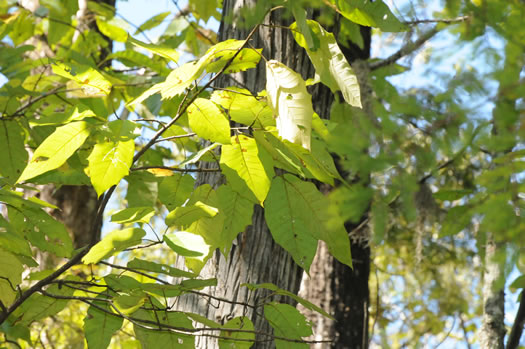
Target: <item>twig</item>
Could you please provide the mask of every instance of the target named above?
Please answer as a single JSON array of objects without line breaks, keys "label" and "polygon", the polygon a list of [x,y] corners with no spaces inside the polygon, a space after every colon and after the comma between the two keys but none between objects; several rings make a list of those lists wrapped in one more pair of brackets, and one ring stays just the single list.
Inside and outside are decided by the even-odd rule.
[{"label": "twig", "polygon": [[390,56],[383,60],[376,62],[370,63],[370,70],[375,70],[389,65],[396,62],[399,59],[412,53],[421,47],[425,42],[429,40],[440,31],[435,27],[434,27],[421,35],[416,41],[408,43],[399,50]]},{"label": "twig", "polygon": [[155,143],[159,143],[160,142],[174,139],[187,138],[191,137],[196,135],[196,133],[188,133],[188,134],[172,136],[164,138],[157,139]]},{"label": "twig", "polygon": [[220,169],[197,168],[195,169],[186,169],[173,167],[165,166],[144,166],[142,167],[138,167],[130,168],[131,171],[145,170],[152,169],[161,169],[173,171],[178,172],[190,173],[191,172],[220,172]]},{"label": "twig", "polygon": [[428,23],[438,23],[451,24],[456,23],[463,22],[471,18],[470,16],[466,15],[467,16],[462,16],[454,18],[448,19],[426,19],[402,22],[403,24],[408,25],[414,25]]}]

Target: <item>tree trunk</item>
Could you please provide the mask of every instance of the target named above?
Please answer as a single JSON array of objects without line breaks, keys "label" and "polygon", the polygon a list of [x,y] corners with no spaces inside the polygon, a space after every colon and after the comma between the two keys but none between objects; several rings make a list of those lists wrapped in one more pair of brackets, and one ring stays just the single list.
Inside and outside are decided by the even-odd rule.
[{"label": "tree trunk", "polygon": [[[200,274],[218,278],[218,286],[210,291],[213,295],[237,302],[241,302],[253,305],[268,293],[258,291],[255,296],[245,288],[240,288],[241,283],[260,283],[269,282],[297,294],[300,284],[302,271],[293,261],[290,255],[274,242],[265,221],[263,208],[255,206],[252,223],[237,239],[227,259],[217,251]],[[263,55],[269,59],[277,59],[304,76],[313,76],[313,69],[304,50],[298,46],[288,30],[270,26],[261,26],[251,41],[252,47],[263,48]],[[222,323],[236,316],[247,316],[253,321],[256,331],[267,333],[273,332],[264,318],[260,307],[255,311],[251,308],[223,302],[210,306],[208,300],[187,295],[179,298],[177,307],[185,311],[199,312],[210,318]],[[225,18],[234,18],[242,6],[255,6],[255,1],[225,0],[223,4],[223,14],[219,35],[220,41],[233,38],[246,39],[249,29],[241,29],[236,24],[227,22]],[[254,93],[265,89],[265,66],[261,63],[257,68],[234,76],[234,80],[227,76],[219,78],[218,86],[223,87],[237,85],[236,80]],[[197,184],[208,183],[217,186],[221,181],[221,175],[208,173],[198,177]],[[280,10],[271,13],[265,19],[265,24],[274,25],[287,25],[282,18]],[[217,347],[216,339],[205,337],[199,337],[196,342],[198,347],[205,348]],[[267,336],[258,336],[254,348],[269,348],[274,346]]]},{"label": "tree trunk", "polygon": [[[358,224],[347,222],[345,226],[350,238],[353,267],[352,269],[333,258],[330,254],[325,244],[320,244],[317,253],[310,270],[310,278],[305,272],[299,295],[318,305],[330,314],[334,315],[335,321],[328,319],[321,315],[299,306],[300,310],[306,313],[313,325],[314,335],[311,339],[320,341],[333,340],[333,343],[317,343],[312,347],[317,349],[334,348],[367,349],[369,341],[369,286],[368,281],[370,270],[370,252],[368,227],[363,223],[366,219],[366,212]],[[368,69],[364,60],[369,58],[371,41],[370,28],[361,27],[364,44],[363,50],[356,46],[348,47],[340,46],[347,59],[357,73],[361,89],[361,93],[364,112],[373,118],[371,98],[371,91],[368,86]],[[329,113],[331,102],[323,101],[316,103],[318,114],[327,117]],[[343,178],[347,178],[349,174],[340,169]],[[322,188],[322,192],[327,192],[331,188]]]},{"label": "tree trunk", "polygon": [[504,323],[504,292],[501,286],[502,270],[502,266],[494,259],[497,251],[497,247],[491,234],[487,234],[487,239],[485,251],[485,265],[483,279],[483,323],[480,331],[479,338],[480,348],[485,349],[504,349],[504,339],[506,331]]}]

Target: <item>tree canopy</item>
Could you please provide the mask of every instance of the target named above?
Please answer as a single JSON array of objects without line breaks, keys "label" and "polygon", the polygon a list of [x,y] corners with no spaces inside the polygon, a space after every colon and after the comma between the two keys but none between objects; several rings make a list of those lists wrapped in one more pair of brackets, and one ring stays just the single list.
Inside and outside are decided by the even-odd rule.
[{"label": "tree canopy", "polygon": [[[524,119],[525,4],[517,0],[435,1],[428,9],[423,1],[404,2],[399,8],[385,1],[305,0],[257,0],[256,5],[226,14],[221,1],[189,0],[183,9],[177,3],[139,25],[127,22],[111,1],[0,1],[0,73],[6,78],[0,89],[0,347],[193,348],[198,337],[215,337],[220,348],[247,348],[262,342],[273,342],[277,348],[307,348],[311,345],[328,345],[335,339],[316,336],[304,309],[333,318],[321,305],[271,283],[246,283],[230,287],[246,289],[257,300],[249,305],[209,294],[218,280],[200,274],[207,262],[217,254],[228,257],[232,249],[241,249],[256,205],[264,208],[264,218],[273,238],[309,276],[320,242],[342,264],[353,268],[349,222],[365,230],[371,254],[369,321],[370,347],[435,347],[445,342],[455,347],[518,347],[525,318],[521,297],[525,282],[523,175],[525,126]],[[252,43],[253,36],[262,28],[281,29],[307,54],[310,70],[296,71]],[[82,221],[88,235],[81,243],[64,219],[70,212],[43,196],[51,184],[53,192],[65,187],[90,186],[95,192],[92,202],[83,194],[70,200],[90,204],[93,215]],[[264,315],[274,333],[263,332],[246,316],[216,319],[176,308],[178,298],[190,295],[208,304],[227,303]],[[208,26],[210,19],[242,28],[248,35],[223,40]],[[372,27],[372,58],[350,61],[347,49],[365,49],[364,27]],[[318,115],[313,90],[325,85],[333,102],[326,115]],[[265,89],[252,90],[236,77],[262,67]],[[267,23],[266,16],[278,12],[289,25]],[[504,291],[511,305],[512,319],[504,318]],[[220,181],[212,184],[200,179],[220,172]]]}]

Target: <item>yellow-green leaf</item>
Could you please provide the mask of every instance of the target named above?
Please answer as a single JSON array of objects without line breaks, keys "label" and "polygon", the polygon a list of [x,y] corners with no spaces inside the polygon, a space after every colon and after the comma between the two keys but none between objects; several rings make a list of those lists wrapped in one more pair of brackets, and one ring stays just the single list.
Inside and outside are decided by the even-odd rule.
[{"label": "yellow-green leaf", "polygon": [[188,108],[187,112],[191,129],[201,137],[211,141],[223,144],[230,144],[230,127],[229,122],[224,113],[215,103],[207,99],[201,98],[197,98]]},{"label": "yellow-green leaf", "polygon": [[99,242],[83,257],[82,262],[86,264],[94,264],[127,248],[140,244],[146,233],[143,229],[137,228],[127,228],[129,229],[116,230],[109,233]]},{"label": "yellow-green leaf", "polygon": [[177,62],[180,56],[178,52],[172,48],[166,46],[154,44],[145,43],[134,38],[128,35],[127,41],[131,43],[136,46],[147,50],[155,54],[168,59],[174,62]]},{"label": "yellow-green leaf", "polygon": [[182,207],[178,207],[167,215],[165,221],[167,226],[175,226],[183,229],[194,222],[201,218],[206,217],[210,218],[216,216],[219,210],[216,208],[205,204],[200,201],[198,201],[191,205]]},{"label": "yellow-green leaf", "polygon": [[155,213],[154,207],[133,207],[124,209],[119,211],[112,215],[111,222],[123,224],[135,223],[137,222],[144,223],[148,223]]},{"label": "yellow-green leaf", "polygon": [[104,97],[110,93],[112,85],[102,74],[95,69],[89,66],[77,64],[56,62],[52,67],[54,73],[70,80],[78,84],[86,96],[95,97]]},{"label": "yellow-green leaf", "polygon": [[254,194],[260,204],[262,204],[266,197],[270,188],[271,180],[274,175],[273,164],[272,159],[264,149],[259,147],[254,139],[245,135],[236,135],[231,138],[231,145],[227,145],[223,146],[220,162],[221,168],[232,188],[241,192],[243,187],[248,187],[250,191]]},{"label": "yellow-green leaf", "polygon": [[132,136],[132,132],[134,128],[134,124],[128,121],[116,120],[110,123],[110,128],[113,132],[113,141],[96,144],[88,158],[89,164],[86,171],[96,191],[99,196],[106,190],[112,186],[117,184],[124,176],[128,175],[133,159],[135,145]]},{"label": "yellow-green leaf", "polygon": [[39,175],[62,166],[71,155],[82,145],[89,135],[89,124],[83,121],[73,122],[57,128],[52,134],[45,139],[35,151],[31,160],[18,180],[18,182],[24,181],[35,177]]}]

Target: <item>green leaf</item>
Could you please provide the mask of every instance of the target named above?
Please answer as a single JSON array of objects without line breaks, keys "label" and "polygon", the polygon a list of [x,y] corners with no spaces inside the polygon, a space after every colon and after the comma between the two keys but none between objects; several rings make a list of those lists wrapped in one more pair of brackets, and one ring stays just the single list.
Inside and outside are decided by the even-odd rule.
[{"label": "green leaf", "polygon": [[275,241],[286,250],[290,253],[295,262],[306,271],[308,271],[317,250],[317,239],[313,236],[318,232],[314,232],[311,225],[313,221],[307,210],[305,200],[296,181],[292,179],[293,175],[289,175],[284,178],[280,176],[274,178],[271,188],[265,203],[265,216],[268,226]]},{"label": "green leaf", "polygon": [[177,167],[182,168],[186,167],[185,166],[193,164],[198,162],[201,161],[201,162],[206,161],[214,161],[216,157],[215,155],[217,155],[212,151],[216,148],[221,145],[218,143],[213,143],[208,146],[203,148],[197,152],[188,157],[182,162],[177,165]]},{"label": "green leaf", "polygon": [[123,177],[129,174],[129,169],[132,164],[135,146],[132,132],[135,126],[131,121],[115,120],[110,123],[109,127],[112,132],[111,142],[97,143],[88,158],[89,165],[86,171],[89,176],[96,191],[99,196],[112,186],[118,184]]},{"label": "green leaf", "polygon": [[311,20],[307,21],[309,27],[320,41],[320,48],[314,51],[309,48],[303,35],[296,31],[297,23],[291,25],[292,32],[298,44],[305,48],[315,68],[316,74],[320,76],[321,82],[330,88],[332,92],[341,91],[346,102],[353,106],[361,108],[360,91],[359,85],[356,76],[337,43],[334,35],[324,30],[320,24]]},{"label": "green leaf", "polygon": [[32,257],[32,253],[31,249],[29,245],[29,241],[22,236],[7,220],[0,216],[0,246],[5,250],[15,254],[23,255],[28,257]]},{"label": "green leaf", "polygon": [[[224,72],[230,74],[248,70],[256,67],[261,58],[262,53],[262,49],[244,48],[239,53],[228,66]],[[226,64],[234,55],[237,51],[237,49],[231,49],[229,50],[225,50],[220,53],[221,57],[217,60],[210,63],[206,66],[206,71],[209,73],[217,73],[221,71]]]},{"label": "green leaf", "polygon": [[0,166],[0,175],[11,184],[14,184],[20,176],[28,160],[28,155],[24,145],[24,133],[18,122],[15,120],[7,120],[3,118],[0,121],[0,142],[3,146],[0,155],[0,162],[3,166]]},{"label": "green leaf", "polygon": [[303,36],[307,46],[304,48],[314,51],[318,50],[320,46],[319,38],[315,34],[312,29],[308,26],[306,17],[306,13],[305,9],[301,6],[299,2],[295,1],[296,2],[288,2],[287,5],[291,7],[292,12],[297,24],[297,28]]},{"label": "green leaf", "polygon": [[[283,193],[276,192],[276,197],[272,197],[271,207],[269,201],[266,208],[268,223],[271,233],[281,235],[282,245],[274,235],[274,239],[286,249],[290,245],[289,241],[300,240],[302,236],[306,241],[311,241],[309,237],[325,241],[331,254],[341,262],[351,267],[352,263],[349,238],[341,218],[333,216],[329,209],[331,204],[326,197],[320,193],[313,183],[303,181],[292,175],[285,174],[281,183],[274,181],[278,187],[284,184]],[[291,220],[290,225],[293,230],[287,231],[288,227],[282,227],[282,221],[287,218]],[[296,247],[295,257],[291,252],[293,258],[302,258],[301,251]],[[317,249],[317,243],[307,246],[314,251],[311,259],[316,254],[313,248]],[[308,272],[309,262],[304,269]],[[278,202],[280,196],[285,202]],[[279,213],[280,207],[285,209]],[[290,232],[294,232],[293,240]],[[309,259],[308,255],[305,260]],[[270,216],[272,221],[270,224]]]},{"label": "green leaf", "polygon": [[[264,315],[274,330],[276,336],[288,338],[294,340],[300,340],[304,337],[310,336],[312,332],[311,324],[306,319],[298,310],[290,305],[273,302],[264,305]],[[286,341],[275,339],[276,349],[285,348],[309,348],[308,343],[299,343],[291,341]]]},{"label": "green leaf", "polygon": [[469,189],[451,190],[444,189],[436,192],[432,194],[434,198],[445,201],[446,200],[450,201],[454,201],[462,198],[467,195],[473,194],[473,190]]},{"label": "green leaf", "polygon": [[69,79],[79,85],[86,96],[95,97],[105,97],[111,92],[112,85],[100,72],[89,66],[77,64],[69,63],[56,62],[52,66],[53,72],[58,75]]},{"label": "green leaf", "polygon": [[111,222],[123,224],[128,224],[138,222],[144,223],[148,223],[154,215],[155,211],[153,207],[133,207],[124,209],[117,212],[111,216]]},{"label": "green leaf", "polygon": [[334,318],[319,307],[315,305],[307,300],[289,291],[282,289],[271,283],[253,284],[246,283],[241,285],[242,287],[246,287],[251,290],[266,289],[271,291],[276,294],[290,297],[299,303],[306,308],[315,311],[328,318],[334,320]]},{"label": "green leaf", "polygon": [[175,173],[174,175],[169,177],[165,177],[160,184],[159,189],[159,199],[169,210],[173,210],[177,207],[181,206],[187,199],[190,195],[193,190],[194,185],[195,181],[191,175]]},{"label": "green leaf", "polygon": [[219,198],[220,206],[220,214],[224,216],[223,230],[220,234],[219,248],[224,255],[224,256],[228,256],[233,241],[238,234],[244,231],[247,225],[251,224],[253,211],[253,202],[232,189],[229,185],[221,185],[216,192]]},{"label": "green leaf", "polygon": [[[222,231],[224,216],[219,214],[212,216],[205,216],[201,217],[195,221],[189,226],[184,229],[185,231],[202,236],[207,244],[214,249],[220,246],[221,237],[218,233]],[[220,207],[220,203],[215,190],[208,184],[205,184],[198,187],[193,193],[187,204],[187,206],[195,205],[196,203],[201,202],[208,206],[215,208]]]},{"label": "green leaf", "polygon": [[[164,331],[144,329],[143,327],[134,325],[134,331],[141,344],[142,349],[152,349],[156,348],[171,349],[195,349],[195,340],[193,336],[173,331]],[[147,313],[141,310],[133,316],[136,317],[147,320],[161,323],[172,327],[193,329],[192,323],[187,317],[185,313],[179,312],[163,312]]]},{"label": "green leaf", "polygon": [[120,294],[113,298],[113,305],[120,313],[125,315],[129,315],[135,312],[146,302],[147,296],[143,291],[139,290],[134,290],[129,293],[125,294]]},{"label": "green leaf", "polygon": [[253,138],[243,135],[236,135],[231,138],[231,145],[223,145],[220,162],[221,168],[232,188],[239,189],[242,194],[242,188],[247,187],[255,196],[261,205],[266,197],[270,188],[271,180],[274,174],[272,159],[263,148],[260,148]]},{"label": "green leaf", "polygon": [[166,46],[154,44],[150,44],[142,42],[128,35],[127,41],[131,43],[136,46],[147,50],[148,51],[172,61],[177,62],[180,56],[178,52],[172,48]]},{"label": "green leaf", "polygon": [[215,103],[207,99],[198,98],[188,107],[187,112],[191,129],[201,137],[211,141],[223,144],[230,144],[230,127],[229,122],[224,113]]},{"label": "green leaf", "polygon": [[48,116],[30,120],[30,125],[33,126],[59,125],[69,123],[73,121],[79,121],[89,117],[96,117],[96,114],[90,109],[84,105],[79,105],[70,109],[66,112],[62,113],[56,113]]},{"label": "green leaf", "polygon": [[138,27],[134,34],[136,35],[140,33],[158,26],[159,25],[163,22],[165,18],[171,14],[170,10],[156,15],[152,17],[146,21]]},{"label": "green leaf", "polygon": [[163,237],[163,241],[176,253],[181,256],[188,257],[201,257],[205,256],[208,252],[208,246],[206,245],[203,251],[198,251],[185,248],[185,245],[187,248],[189,244],[185,244],[184,242],[189,242],[186,240],[182,240],[177,237],[177,235],[169,234],[165,234]]},{"label": "green leaf", "polygon": [[275,121],[271,108],[260,98],[253,97],[248,90],[235,87],[229,87],[228,90],[218,90],[213,93],[211,97],[211,100],[219,104],[224,108],[229,110],[229,115],[232,120],[248,126],[258,127],[262,128],[275,125]]},{"label": "green leaf", "polygon": [[121,28],[119,21],[114,17],[109,20],[103,17],[96,16],[96,20],[97,26],[100,32],[112,40],[120,42],[126,42],[128,34],[125,30]]},{"label": "green leaf", "polygon": [[346,0],[337,0],[336,2],[340,12],[342,15],[351,21],[364,26],[378,27],[380,29],[385,32],[397,32],[406,30],[406,26],[399,21],[393,14],[385,3],[381,0],[370,1],[366,0],[356,0],[348,3]]},{"label": "green leaf", "polygon": [[71,155],[76,152],[78,148],[82,145],[89,135],[89,124],[83,121],[78,121],[59,127],[38,146],[33,155],[32,159],[24,170],[17,182],[21,182],[35,177],[39,175],[62,166]]},{"label": "green leaf", "polygon": [[170,266],[165,264],[157,263],[137,258],[135,258],[126,264],[128,268],[129,268],[151,272],[161,274],[167,275],[175,277],[182,277],[191,278],[197,276],[193,273],[189,272],[176,268]]},{"label": "green leaf", "polygon": [[440,233],[440,237],[442,237],[456,234],[467,227],[471,222],[472,217],[474,213],[471,206],[456,206],[449,209],[446,217],[442,225]]},{"label": "green leaf", "polygon": [[194,222],[204,217],[210,218],[216,216],[219,210],[216,208],[205,204],[197,200],[193,205],[189,205],[182,207],[178,207],[167,215],[165,221],[167,226],[175,226],[182,229],[190,225]]},{"label": "green leaf", "polygon": [[373,229],[374,235],[374,241],[379,244],[383,240],[385,233],[387,229],[389,218],[389,212],[388,205],[380,198],[376,199],[372,202],[371,211],[371,221]]},{"label": "green leaf", "polygon": [[153,95],[160,92],[162,96],[162,99],[169,99],[184,92],[189,87],[202,75],[206,66],[222,54],[228,52],[228,50],[236,50],[243,46],[246,41],[230,39],[219,43],[211,47],[198,61],[188,62],[173,70],[168,76],[164,82],[154,85],[139,96],[127,104],[131,106],[140,103]]},{"label": "green leaf", "polygon": [[259,146],[261,146],[269,153],[273,160],[274,166],[285,170],[288,172],[300,175],[302,177],[306,177],[305,171],[303,170],[304,164],[301,163],[300,159],[289,150],[277,136],[276,131],[275,133],[260,131],[254,131],[254,136]]},{"label": "green leaf", "polygon": [[[33,322],[56,314],[65,308],[69,301],[66,299],[59,299],[42,295],[38,293],[34,293],[26,300],[23,303],[17,310],[19,314],[18,320],[20,324],[28,326]],[[72,296],[74,290],[68,287],[59,287],[56,283],[47,287],[46,290],[49,294],[60,296]]]},{"label": "green leaf", "polygon": [[[84,327],[85,335],[89,348],[98,349],[104,349],[108,347],[114,333],[122,327],[123,322],[123,318],[116,314],[110,306],[108,302],[100,301],[93,301],[94,304],[106,310],[105,312],[92,306],[90,306],[84,320]],[[97,296],[102,299],[107,298],[104,296]]]},{"label": "green leaf", "polygon": [[[255,332],[242,332],[228,331],[228,329],[234,329],[246,331],[254,331],[254,325],[248,317],[243,316],[239,317],[236,317],[230,320],[222,326],[225,329],[221,331],[219,341],[219,349],[229,349],[233,348],[240,349],[247,349],[251,347],[255,342],[248,342],[251,340],[255,341]],[[236,341],[240,339],[243,341]]]},{"label": "green leaf", "polygon": [[268,103],[277,119],[276,122],[280,137],[294,143],[300,144],[306,149],[310,150],[311,134],[311,126],[313,114],[312,97],[307,91],[305,82],[300,75],[285,65],[275,60],[271,60],[266,63],[266,87]]},{"label": "green leaf", "polygon": [[1,191],[0,196],[2,201],[9,204],[8,211],[9,222],[16,232],[22,236],[34,246],[44,251],[52,252],[59,257],[70,257],[73,248],[71,238],[64,225],[56,220],[40,208],[41,205],[30,200],[26,200],[15,195],[9,195],[5,191]]},{"label": "green leaf", "polygon": [[301,161],[301,165],[306,168],[314,178],[334,186],[334,178],[340,178],[340,177],[335,168],[331,155],[327,152],[322,143],[317,141],[314,139],[312,143],[312,153],[297,144],[291,143],[286,140],[283,142],[287,149],[293,153]]},{"label": "green leaf", "polygon": [[22,265],[15,255],[0,248],[0,265],[2,266],[0,269],[0,300],[4,305],[8,306],[15,300],[17,293],[17,287],[21,282],[24,269]]},{"label": "green leaf", "polygon": [[82,262],[85,264],[94,264],[123,250],[141,243],[143,238],[146,234],[145,230],[138,228],[129,228],[121,230],[116,230],[107,234],[102,240],[92,247],[90,251],[83,257]]}]

